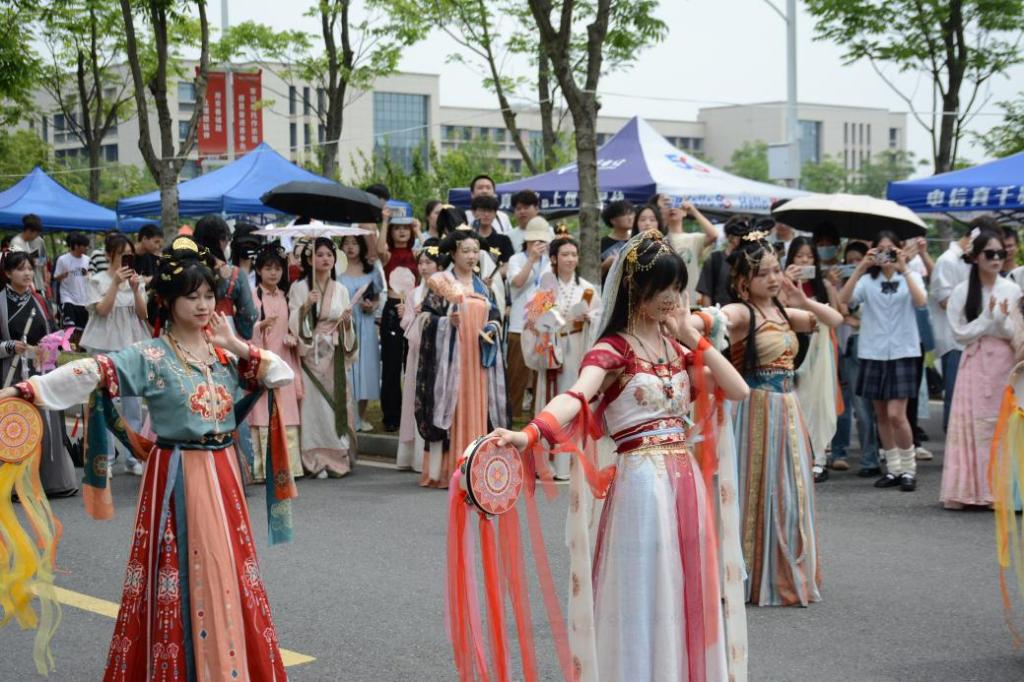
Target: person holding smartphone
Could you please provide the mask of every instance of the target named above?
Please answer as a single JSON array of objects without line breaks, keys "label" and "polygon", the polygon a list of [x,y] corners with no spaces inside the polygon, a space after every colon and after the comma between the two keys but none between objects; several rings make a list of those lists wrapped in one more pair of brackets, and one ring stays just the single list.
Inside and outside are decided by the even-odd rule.
[{"label": "person holding smartphone", "polygon": [[[93,274],[89,279],[90,291],[87,307],[90,316],[79,343],[90,354],[105,354],[125,349],[135,343],[150,338],[151,334],[147,321],[147,304],[145,287],[140,276],[134,270],[134,250],[131,242],[124,234],[112,233],[106,237],[104,249],[109,266],[107,270]],[[120,399],[123,417],[136,432],[142,427],[141,406],[138,397],[125,397]],[[122,450],[125,458],[125,469],[135,475],[142,476],[143,466],[128,450],[121,447],[116,438],[111,436],[109,443],[118,443],[116,448]],[[113,471],[114,451],[108,453],[109,470]]]},{"label": "person holding smartphone", "polygon": [[894,233],[882,230],[839,295],[841,305],[858,304],[862,307],[858,354],[861,365],[855,393],[872,401],[878,425],[878,433],[888,472],[874,483],[879,488],[899,487],[904,491],[914,491],[916,487],[916,456],[912,429],[906,413],[907,401],[917,395],[921,378],[919,370],[921,347],[915,309],[926,306],[927,298],[922,277],[909,269],[902,243]]}]

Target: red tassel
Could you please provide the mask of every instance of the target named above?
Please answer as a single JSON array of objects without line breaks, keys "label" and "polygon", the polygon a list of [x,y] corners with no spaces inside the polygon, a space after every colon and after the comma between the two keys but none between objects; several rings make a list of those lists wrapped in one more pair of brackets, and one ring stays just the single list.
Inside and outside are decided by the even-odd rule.
[{"label": "red tassel", "polygon": [[498,562],[498,553],[492,520],[481,515],[478,520],[481,546],[481,561],[483,569],[485,597],[488,609],[488,625],[490,633],[492,662],[496,677],[500,682],[508,682],[509,678],[507,645],[504,628],[503,592]]},{"label": "red tassel", "polygon": [[532,625],[532,616],[529,599],[521,537],[519,514],[514,507],[498,518],[498,524],[502,565],[505,572],[505,582],[515,618],[522,659],[524,682],[537,682],[538,678],[535,647]]}]

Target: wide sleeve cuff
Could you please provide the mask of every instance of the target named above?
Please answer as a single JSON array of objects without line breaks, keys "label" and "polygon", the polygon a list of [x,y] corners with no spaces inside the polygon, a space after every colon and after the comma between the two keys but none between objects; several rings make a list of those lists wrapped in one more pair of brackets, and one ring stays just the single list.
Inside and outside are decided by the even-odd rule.
[{"label": "wide sleeve cuff", "polygon": [[[100,366],[97,360],[89,358],[71,362],[45,375],[32,377],[18,386],[23,396],[41,408],[52,410],[63,410],[87,402],[91,393],[99,386],[103,384]],[[116,387],[116,369],[114,373]]]},{"label": "wide sleeve cuff", "polygon": [[244,380],[257,383],[269,388],[278,388],[294,381],[294,372],[288,363],[272,352],[250,345],[250,357],[248,361],[238,363]]}]

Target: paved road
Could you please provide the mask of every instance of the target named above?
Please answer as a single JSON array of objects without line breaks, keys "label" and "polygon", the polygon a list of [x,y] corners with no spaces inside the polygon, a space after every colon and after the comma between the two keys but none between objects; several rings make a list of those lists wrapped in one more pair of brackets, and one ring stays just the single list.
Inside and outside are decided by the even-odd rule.
[{"label": "paved road", "polygon": [[[993,521],[989,512],[944,512],[937,503],[941,458],[920,467],[920,488],[915,494],[878,490],[849,472],[818,486],[818,526],[824,559],[824,602],[805,609],[749,609],[752,681],[951,681],[1018,682],[1024,679],[1024,652],[1014,652],[1002,618],[994,559]],[[454,680],[443,622],[444,526],[446,494],[417,488],[414,475],[365,466],[346,481],[300,481],[295,543],[273,549],[260,542],[260,557],[282,646],[317,659],[289,669],[290,679],[301,681]],[[113,522],[101,523],[85,519],[79,499],[57,501],[54,506],[65,525],[58,582],[65,588],[111,601],[119,600],[137,478],[120,476],[113,482],[120,513]],[[52,679],[79,682],[100,679],[113,622],[110,618],[67,606],[54,646],[59,670]],[[34,679],[30,635],[9,626],[0,633],[0,682]],[[565,510],[565,498],[541,506],[549,540],[557,542]],[[567,571],[567,554],[553,544],[548,548],[556,571]],[[544,680],[557,680],[552,651],[547,650]],[[255,513],[256,538],[265,538],[264,518]],[[926,427],[938,436],[934,419]]]}]

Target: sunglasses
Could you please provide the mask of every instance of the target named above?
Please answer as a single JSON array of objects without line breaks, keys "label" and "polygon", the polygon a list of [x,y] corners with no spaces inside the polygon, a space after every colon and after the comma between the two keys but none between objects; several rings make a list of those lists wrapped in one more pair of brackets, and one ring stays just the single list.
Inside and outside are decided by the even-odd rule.
[{"label": "sunglasses", "polygon": [[1000,260],[1005,261],[1008,256],[1008,251],[1004,249],[986,249],[981,252],[989,261]]}]

